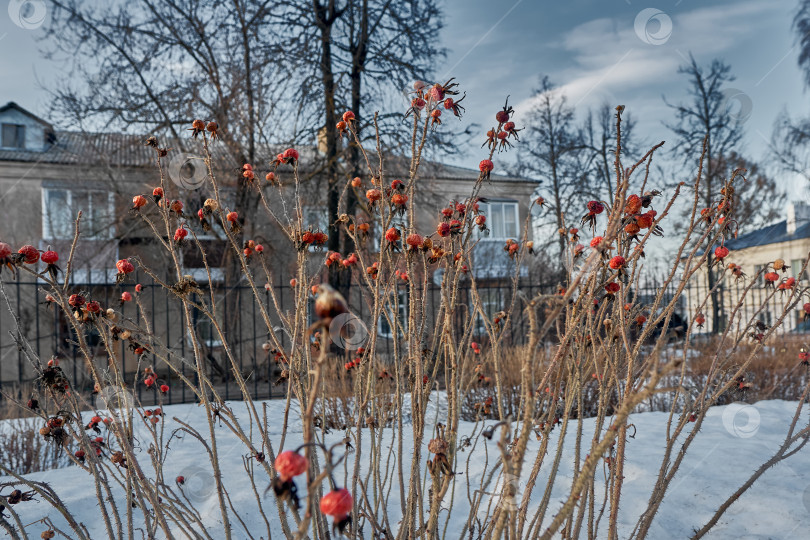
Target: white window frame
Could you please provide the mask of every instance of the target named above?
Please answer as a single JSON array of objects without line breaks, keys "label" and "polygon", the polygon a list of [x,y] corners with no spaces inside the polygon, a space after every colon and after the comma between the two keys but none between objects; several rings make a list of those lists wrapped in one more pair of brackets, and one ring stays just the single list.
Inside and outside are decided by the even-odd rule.
[{"label": "white window frame", "polygon": [[[57,236],[51,229],[51,221],[48,210],[48,195],[52,192],[64,192],[66,196],[66,204],[71,212],[73,209],[73,199],[74,195],[81,194],[86,196],[96,194],[106,194],[107,198],[107,212],[111,219],[110,226],[104,229],[104,234],[100,234],[92,235],[86,234],[85,238],[93,239],[108,240],[114,237],[113,233],[115,218],[114,195],[112,192],[99,189],[75,189],[64,187],[42,187],[41,192],[42,216],[42,230],[43,238],[49,240],[68,240],[72,239],[74,231],[72,227],[65,232],[65,236]],[[92,197],[88,197],[90,207],[86,209],[82,209],[86,215],[92,215]],[[74,215],[71,220],[75,219]]]},{"label": "white window frame", "polygon": [[[508,239],[518,240],[520,236],[519,202],[515,200],[497,200],[490,200],[486,203],[479,203],[479,211],[486,216],[487,220],[486,224],[489,230],[489,235],[481,231],[477,231],[477,236],[480,240],[487,241],[504,241]],[[493,214],[491,208],[495,205],[501,205],[504,212],[510,205],[514,214],[515,230],[515,235],[496,236],[492,219]]]},{"label": "white window frame", "polygon": [[[399,289],[389,294],[392,302],[396,294],[399,325],[398,328],[406,335],[408,331],[408,307],[407,303],[408,297],[408,293],[407,289]],[[385,314],[381,314],[377,322],[377,333],[379,337],[386,339],[395,339],[394,330],[389,324]],[[394,318],[390,302],[383,306],[389,317]]]}]

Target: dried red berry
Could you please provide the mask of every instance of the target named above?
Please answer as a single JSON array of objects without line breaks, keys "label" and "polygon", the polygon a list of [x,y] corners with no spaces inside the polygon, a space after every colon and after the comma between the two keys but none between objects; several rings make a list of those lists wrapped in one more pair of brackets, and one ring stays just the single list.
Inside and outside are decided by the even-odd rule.
[{"label": "dried red berry", "polygon": [[127,259],[121,259],[116,263],[116,267],[120,274],[128,274],[134,272],[134,267],[132,263]]},{"label": "dried red berry", "polygon": [[295,162],[299,159],[299,155],[298,151],[292,148],[288,148],[283,154],[284,161],[287,163]]},{"label": "dried red berry", "polygon": [[25,245],[18,250],[18,254],[23,255],[23,261],[27,264],[34,264],[38,262],[39,258],[39,251],[34,247],[30,245]]},{"label": "dried red berry", "polygon": [[308,461],[306,457],[294,451],[287,450],[279,454],[274,461],[274,468],[278,473],[282,481],[286,482],[294,477],[304,473],[308,467]]},{"label": "dried red berry", "polygon": [[610,268],[616,270],[622,268],[626,264],[626,260],[621,256],[615,256],[609,260],[609,264]]}]

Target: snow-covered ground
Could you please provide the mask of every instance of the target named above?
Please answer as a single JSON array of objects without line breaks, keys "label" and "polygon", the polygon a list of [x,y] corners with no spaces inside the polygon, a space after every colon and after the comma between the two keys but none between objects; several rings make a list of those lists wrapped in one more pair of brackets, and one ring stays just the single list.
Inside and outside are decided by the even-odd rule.
[{"label": "snow-covered ground", "polygon": [[[712,515],[720,503],[739,487],[762,462],[768,459],[783,440],[796,404],[782,401],[765,401],[751,405],[735,404],[711,409],[655,520],[649,538],[688,538],[693,529],[701,527]],[[761,539],[810,539],[810,447],[769,470],[725,515],[708,538]],[[627,538],[646,503],[660,465],[667,414],[648,412],[634,415],[629,420],[636,428],[636,437],[628,440],[628,454],[622,498],[619,537]],[[195,504],[213,537],[221,537],[221,524],[210,467],[198,442],[187,435],[183,440],[171,442],[165,472],[167,478],[186,476],[185,493]],[[30,474],[31,479],[51,483],[72,513],[89,528],[93,538],[104,538],[106,534],[98,515],[91,478],[77,467]],[[224,482],[244,522],[259,536],[267,528],[255,509],[255,501],[245,477],[242,461],[244,446],[223,426],[217,428]],[[485,460],[484,446],[488,445],[490,465],[497,452],[495,442],[480,438],[477,447],[463,451],[456,469],[465,473],[456,477],[455,507],[447,531],[447,538],[458,538],[468,510],[466,482],[479,484]],[[164,408],[167,432],[177,426],[172,416],[195,426],[204,434],[207,430],[201,408],[195,405],[175,405]],[[15,506],[24,523],[31,523],[47,514],[61,527],[66,525],[57,512],[42,502],[27,502]],[[565,496],[571,477],[572,445],[566,450],[548,514],[547,521]],[[267,404],[269,418],[275,421],[274,444],[279,442],[284,402],[272,401]],[[301,442],[300,422],[292,422],[285,448],[293,448]],[[399,518],[398,489],[391,490],[389,522],[395,526]],[[145,429],[138,434],[143,468],[148,469],[148,436]],[[242,402],[229,402],[229,406],[241,417],[247,417]],[[343,439],[344,432],[334,431],[327,436],[327,444]],[[461,422],[461,436],[473,433],[474,424]],[[273,526],[278,520],[272,518],[275,507],[269,499],[265,507]],[[237,521],[232,519],[235,539],[244,536]],[[531,440],[528,459],[533,459],[539,443]],[[543,483],[534,492],[534,501],[539,504],[543,491]],[[261,489],[269,483],[261,470],[257,485]],[[384,442],[390,444],[393,430],[386,429]],[[42,525],[36,525],[28,532],[37,537]],[[284,537],[278,529],[272,531],[274,539]],[[403,450],[408,457],[413,449],[406,444]],[[349,471],[353,454],[348,454]],[[474,457],[466,463],[471,451]],[[299,479],[299,490],[305,488]]]}]

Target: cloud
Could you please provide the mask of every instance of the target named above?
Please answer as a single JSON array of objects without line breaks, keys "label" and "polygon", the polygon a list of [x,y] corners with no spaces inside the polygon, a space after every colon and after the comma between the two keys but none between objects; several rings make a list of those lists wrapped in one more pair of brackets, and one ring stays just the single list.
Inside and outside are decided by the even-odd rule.
[{"label": "cloud", "polygon": [[[706,61],[729,52],[748,36],[757,37],[763,18],[776,16],[784,17],[784,13],[775,9],[773,4],[754,0],[733,3],[733,8],[727,5],[704,7],[667,15],[672,20],[672,32],[663,44],[655,45],[643,41],[634,28],[635,12],[621,18],[600,18],[577,25],[562,36],[560,52],[570,58],[569,65],[556,72],[553,77],[571,104],[584,107],[595,106],[607,100],[613,102],[632,92],[634,97],[643,100],[655,99],[661,104],[660,94],[670,85],[683,86],[682,77],[678,72],[678,67],[686,62],[691,51],[699,61]],[[524,111],[533,105],[534,98],[530,98],[519,104]],[[652,105],[635,102],[635,107]],[[638,95],[639,88],[646,90]]]}]

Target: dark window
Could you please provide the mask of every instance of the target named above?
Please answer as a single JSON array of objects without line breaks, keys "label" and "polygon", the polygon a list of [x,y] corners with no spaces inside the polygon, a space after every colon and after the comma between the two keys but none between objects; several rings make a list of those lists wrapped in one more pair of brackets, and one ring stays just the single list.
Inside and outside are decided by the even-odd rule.
[{"label": "dark window", "polygon": [[2,124],[2,146],[8,148],[25,148],[25,125],[9,124]]}]

